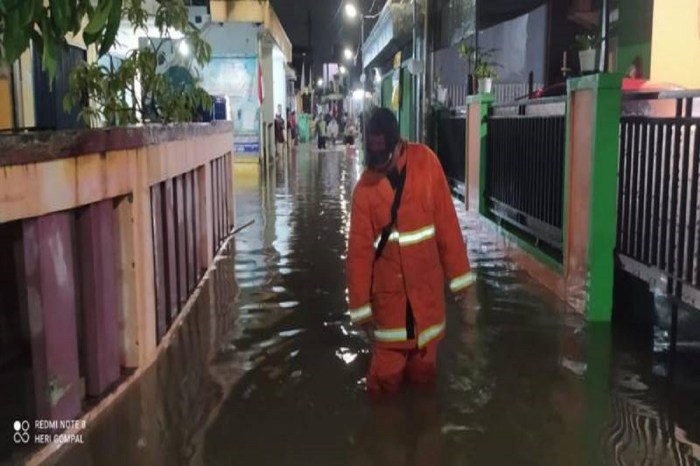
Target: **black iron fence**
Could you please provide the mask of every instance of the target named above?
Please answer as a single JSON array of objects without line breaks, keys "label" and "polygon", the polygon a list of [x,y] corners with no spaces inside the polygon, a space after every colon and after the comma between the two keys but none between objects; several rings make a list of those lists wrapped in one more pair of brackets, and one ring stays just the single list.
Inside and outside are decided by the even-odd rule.
[{"label": "black iron fence", "polygon": [[700,309],[700,199],[699,195],[700,163],[700,92],[685,92],[637,93],[625,94],[620,129],[620,156],[619,163],[617,248],[618,264],[626,271],[662,289],[682,302]]},{"label": "black iron fence", "polygon": [[458,196],[463,196],[466,171],[466,113],[465,109],[458,109],[451,111],[446,111],[439,114],[437,124],[437,147],[436,153],[440,161],[447,178],[454,192]]},{"label": "black iron fence", "polygon": [[488,118],[485,197],[489,211],[497,218],[531,237],[538,246],[560,259],[563,241],[563,194],[565,139],[565,98],[558,97],[506,104],[494,105]]}]

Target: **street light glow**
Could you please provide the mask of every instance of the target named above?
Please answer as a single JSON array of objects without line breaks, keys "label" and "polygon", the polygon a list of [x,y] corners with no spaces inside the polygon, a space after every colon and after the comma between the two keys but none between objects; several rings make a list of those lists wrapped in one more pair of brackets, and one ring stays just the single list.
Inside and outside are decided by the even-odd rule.
[{"label": "street light glow", "polygon": [[348,48],[347,47],[344,51],[344,56],[346,60],[348,60],[352,59],[353,55],[353,51]]},{"label": "street light glow", "polygon": [[178,46],[178,50],[180,54],[184,56],[188,56],[190,52],[190,49],[188,44],[185,40],[181,40]]},{"label": "street light glow", "polygon": [[346,67],[342,65],[341,65],[339,69],[340,73],[341,74],[345,74],[347,71]]},{"label": "street light glow", "polygon": [[323,86],[324,81],[322,80],[324,79],[319,78],[317,82],[317,84],[319,87]]},{"label": "street light glow", "polygon": [[346,3],[345,8],[345,12],[346,16],[352,19],[354,19],[358,14],[357,9],[354,4],[350,3]]}]

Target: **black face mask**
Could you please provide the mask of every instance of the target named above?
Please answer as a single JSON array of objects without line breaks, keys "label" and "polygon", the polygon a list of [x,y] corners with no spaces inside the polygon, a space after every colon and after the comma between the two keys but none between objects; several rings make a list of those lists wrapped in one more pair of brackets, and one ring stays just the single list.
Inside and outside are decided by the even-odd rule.
[{"label": "black face mask", "polygon": [[365,164],[369,169],[380,171],[387,166],[391,159],[393,149],[398,141],[387,140],[384,135],[378,135],[370,134],[365,149]]},{"label": "black face mask", "polygon": [[391,152],[365,152],[365,163],[368,168],[375,170],[380,170],[386,166],[389,162],[391,157]]}]

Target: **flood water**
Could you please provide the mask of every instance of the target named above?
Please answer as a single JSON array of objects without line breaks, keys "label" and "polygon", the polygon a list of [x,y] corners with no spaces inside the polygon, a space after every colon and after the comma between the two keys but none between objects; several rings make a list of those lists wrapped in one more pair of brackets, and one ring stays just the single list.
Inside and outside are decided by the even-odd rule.
[{"label": "flood water", "polygon": [[401,394],[385,399],[368,399],[363,386],[369,355],[368,342],[348,324],[344,264],[352,188],[361,170],[356,161],[339,151],[320,154],[301,148],[261,175],[236,177],[237,225],[255,222],[237,234],[220,255],[189,316],[161,357],[104,415],[88,422],[83,444],[65,448],[52,463],[64,465],[419,465],[647,465],[700,464],[700,376],[693,372],[694,358],[679,358],[674,364],[646,349],[651,345],[605,326],[585,326],[564,304],[507,259],[501,238],[457,206],[478,280],[464,305],[448,304],[448,334],[441,347],[438,380],[434,387],[409,387]]}]

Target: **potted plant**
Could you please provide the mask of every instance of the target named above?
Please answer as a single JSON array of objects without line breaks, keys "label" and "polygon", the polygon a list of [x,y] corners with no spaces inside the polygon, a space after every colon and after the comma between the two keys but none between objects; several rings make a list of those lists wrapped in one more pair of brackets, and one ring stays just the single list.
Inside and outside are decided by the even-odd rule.
[{"label": "potted plant", "polygon": [[488,94],[492,93],[493,84],[493,80],[497,78],[497,74],[495,70],[495,65],[487,61],[481,60],[476,65],[473,73],[478,82],[478,92]]},{"label": "potted plant", "polygon": [[492,59],[495,49],[486,50],[469,45],[467,41],[462,41],[458,50],[460,56],[467,62],[468,68],[472,70],[471,74],[473,78],[477,83],[478,92],[483,93],[491,93],[493,86],[493,80],[497,78],[497,74],[495,69],[498,65]]},{"label": "potted plant", "polygon": [[596,69],[596,57],[598,41],[598,37],[596,33],[592,31],[587,32],[576,36],[576,46],[578,50],[579,57],[580,69],[582,74],[594,72]]}]

